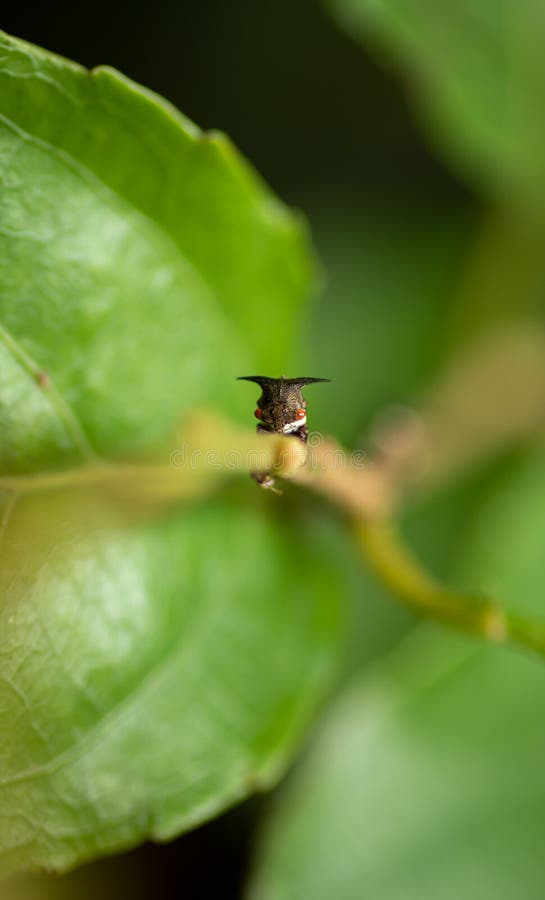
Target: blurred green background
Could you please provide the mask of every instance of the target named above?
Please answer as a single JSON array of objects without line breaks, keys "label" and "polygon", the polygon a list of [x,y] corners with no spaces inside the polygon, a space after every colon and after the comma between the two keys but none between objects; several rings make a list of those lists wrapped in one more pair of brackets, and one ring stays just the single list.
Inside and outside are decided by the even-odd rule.
[{"label": "blurred green background", "polygon": [[[28,9],[4,11],[3,29],[88,66],[107,63],[168,98],[201,127],[225,130],[278,194],[308,217],[322,268],[323,286],[315,300],[293,364],[293,372],[332,378],[332,385],[311,395],[312,426],[334,434],[351,446],[364,446],[372,417],[385,406],[412,403],[467,341],[497,325],[521,320],[540,325],[545,297],[545,127],[543,120],[545,13],[532,2],[452,3],[340,0],[329,5],[311,0],[164,2],[129,7],[100,2],[61,13],[54,2],[29,13]],[[167,846],[152,845],[84,867],[64,877],[20,876],[4,888],[8,900],[65,900],[95,898],[241,897],[260,828],[272,803],[261,796]],[[518,473],[526,454],[517,451],[486,470],[471,473],[449,490],[414,507],[404,522],[409,537],[433,569],[446,578],[482,578],[480,559],[467,562],[474,519]],[[387,653],[416,620],[393,604],[385,591],[358,570],[350,551],[346,552],[361,629],[355,632],[347,671],[358,671]],[[537,537],[534,555],[524,568],[526,590],[540,596],[541,540]],[[378,877],[370,893],[336,893],[337,897],[412,898]],[[536,865],[520,897],[544,896],[545,866]],[[494,575],[494,537],[485,534],[483,557]],[[310,898],[308,880],[299,889],[262,896]],[[509,758],[498,763],[498,782],[511,771]],[[439,899],[424,882],[417,897]],[[481,885],[474,897],[499,896]],[[537,503],[531,475],[528,502]],[[538,508],[532,534],[540,536]],[[541,825],[536,815],[528,834]],[[524,522],[526,506],[514,516]]]}]

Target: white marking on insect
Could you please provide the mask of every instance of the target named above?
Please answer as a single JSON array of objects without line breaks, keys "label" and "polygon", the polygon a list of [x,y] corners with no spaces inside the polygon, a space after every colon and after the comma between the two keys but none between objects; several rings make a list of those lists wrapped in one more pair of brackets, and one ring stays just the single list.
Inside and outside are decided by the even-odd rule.
[{"label": "white marking on insect", "polygon": [[291,423],[287,423],[283,428],[283,433],[288,434],[298,430],[301,426],[305,425],[307,421],[306,414],[303,418],[297,419]]}]

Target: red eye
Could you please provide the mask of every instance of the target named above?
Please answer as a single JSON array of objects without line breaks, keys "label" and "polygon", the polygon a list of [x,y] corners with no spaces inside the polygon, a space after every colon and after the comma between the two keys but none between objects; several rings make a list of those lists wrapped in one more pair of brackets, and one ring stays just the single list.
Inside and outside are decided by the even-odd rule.
[{"label": "red eye", "polygon": [[305,409],[298,409],[296,413],[296,419],[301,419],[305,417],[306,413]]},{"label": "red eye", "polygon": [[261,419],[263,414],[263,411],[259,408],[257,408],[254,413],[254,416],[259,419]]}]

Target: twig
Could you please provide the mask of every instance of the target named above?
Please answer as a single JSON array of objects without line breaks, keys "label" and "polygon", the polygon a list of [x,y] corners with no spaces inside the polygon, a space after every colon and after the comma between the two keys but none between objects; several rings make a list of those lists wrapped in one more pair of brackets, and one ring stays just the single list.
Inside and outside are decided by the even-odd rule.
[{"label": "twig", "polygon": [[405,543],[395,526],[389,522],[365,522],[360,520],[355,525],[356,535],[368,562],[383,584],[390,588],[396,597],[418,613],[463,631],[481,636],[490,642],[512,644],[535,652],[545,658],[545,623],[532,622],[509,612],[483,596],[461,594],[440,584],[424,568]]},{"label": "twig", "polygon": [[[169,458],[158,455],[147,461],[94,464],[61,472],[0,478],[0,488],[17,494],[91,491],[93,497],[101,496],[131,503],[125,508],[131,513],[159,510],[166,504],[207,496],[229,472],[250,471],[261,468],[300,484],[325,497],[350,516],[368,562],[384,584],[390,588],[396,597],[419,613],[494,642],[507,642],[531,649],[545,658],[545,623],[531,622],[511,614],[484,597],[459,594],[441,585],[428,573],[407,547],[392,523],[392,515],[399,500],[399,484],[396,471],[379,461],[356,465],[340,447],[331,441],[310,450],[309,464],[305,466],[306,450],[301,442],[282,436],[257,436],[209,413],[193,418],[178,438],[178,449],[169,452]],[[183,444],[182,463],[176,455]]]}]

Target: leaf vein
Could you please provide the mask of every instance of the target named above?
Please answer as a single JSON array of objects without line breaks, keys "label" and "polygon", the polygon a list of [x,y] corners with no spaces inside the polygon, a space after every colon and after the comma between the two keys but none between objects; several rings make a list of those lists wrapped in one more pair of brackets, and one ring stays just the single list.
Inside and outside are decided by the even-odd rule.
[{"label": "leaf vein", "polygon": [[[85,460],[89,461],[98,459],[75,413],[51,381],[48,374],[48,385],[44,392],[48,398],[52,408],[58,419]],[[5,326],[0,323],[0,340],[13,357],[34,381],[37,389],[40,376],[43,371]]]}]

